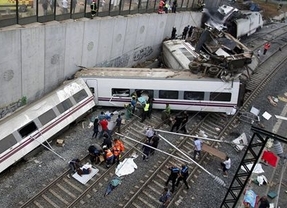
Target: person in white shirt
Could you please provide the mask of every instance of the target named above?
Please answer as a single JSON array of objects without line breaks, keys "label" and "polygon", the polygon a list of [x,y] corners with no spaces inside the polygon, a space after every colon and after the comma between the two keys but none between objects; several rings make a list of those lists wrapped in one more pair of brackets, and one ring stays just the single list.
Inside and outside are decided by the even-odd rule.
[{"label": "person in white shirt", "polygon": [[68,1],[66,0],[62,0],[62,13],[64,14],[68,13]]},{"label": "person in white shirt", "polygon": [[194,150],[194,156],[193,154],[194,161],[196,158],[196,156],[197,154],[199,159],[201,155],[202,145],[202,141],[197,138],[195,138],[194,143],[194,147],[195,145]]},{"label": "person in white shirt", "polygon": [[223,175],[224,177],[228,177],[227,171],[231,168],[231,160],[227,155],[225,161],[221,162],[222,172],[223,170]]}]

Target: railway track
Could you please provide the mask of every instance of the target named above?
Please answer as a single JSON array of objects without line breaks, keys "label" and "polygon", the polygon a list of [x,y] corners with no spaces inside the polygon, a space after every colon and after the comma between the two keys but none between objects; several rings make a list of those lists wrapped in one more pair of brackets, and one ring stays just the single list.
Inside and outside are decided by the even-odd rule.
[{"label": "railway track", "polygon": [[[100,164],[95,166],[99,171],[88,183],[84,185],[75,180],[72,180],[67,177],[68,174],[68,170],[49,184],[41,191],[28,201],[21,206],[22,207],[73,207],[82,200],[86,197],[89,196],[90,192],[97,192],[98,188],[103,186],[102,181],[107,181],[112,176],[115,169],[115,165],[107,169],[104,164]],[[133,117],[122,129],[122,133],[132,136],[136,139],[140,141],[145,137],[143,130],[148,126],[153,126],[157,128],[161,128],[162,122],[160,118],[160,114],[154,114],[152,119],[147,119],[146,123],[141,123],[137,117]],[[138,148],[137,144],[130,142],[125,142],[126,154],[122,157],[124,158],[128,156]],[[88,155],[80,161],[84,164],[89,161],[88,160]]]},{"label": "railway track", "polygon": [[[99,172],[86,185],[82,185],[78,181],[67,178],[68,171],[65,172],[55,180],[48,185],[40,192],[20,207],[77,207],[85,205],[97,205],[98,201],[93,196],[100,193],[110,179],[114,176],[115,165],[108,169],[101,165],[97,166]],[[248,111],[253,101],[268,82],[277,72],[281,65],[287,61],[285,55],[287,50],[282,40],[282,52],[276,51],[271,62],[271,57],[262,62],[252,76],[246,87],[247,91],[243,105],[237,113],[231,118],[219,113],[207,114],[197,114],[190,119],[188,127],[189,134],[195,135],[201,129],[210,137],[217,139],[223,139],[232,129],[236,128],[238,121],[238,113],[241,111]],[[127,193],[123,193],[121,200],[117,205],[120,207],[158,207],[160,203],[158,199],[162,191],[165,186],[165,182],[169,174],[168,166],[175,165],[180,166],[184,162],[176,160],[172,156],[167,156],[157,153],[151,157],[149,163],[141,162],[143,168],[149,167],[142,177],[137,177],[137,183],[129,184],[130,191]],[[144,123],[140,123],[138,118],[133,118],[122,130],[122,134],[140,140],[144,139],[143,129],[148,125],[167,130],[170,128],[162,125],[159,112],[155,112],[151,120],[148,120]],[[191,156],[193,152],[193,141],[188,137],[180,136],[182,137],[166,134],[162,134],[165,138],[187,154]],[[176,207],[189,194],[182,183],[176,190],[169,207]],[[190,163],[189,167],[191,171],[188,181],[191,182],[201,175],[202,170],[195,163]],[[125,145],[127,149],[124,158],[130,156],[132,152],[140,150],[140,146],[125,139]],[[162,141],[159,148],[169,153],[177,156],[182,157],[181,153]],[[208,153],[204,153],[198,163],[203,166],[207,163],[210,157]],[[212,146],[217,146],[217,142],[205,142]],[[88,161],[86,156],[82,161]],[[125,177],[122,182],[125,182]]]}]

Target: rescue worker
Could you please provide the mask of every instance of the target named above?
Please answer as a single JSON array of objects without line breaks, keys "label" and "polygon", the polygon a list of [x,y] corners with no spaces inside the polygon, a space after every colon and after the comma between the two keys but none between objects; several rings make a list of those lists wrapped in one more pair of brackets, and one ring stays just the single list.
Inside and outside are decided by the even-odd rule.
[{"label": "rescue worker", "polygon": [[166,106],[165,110],[163,110],[161,117],[161,118],[164,122],[166,124],[171,125],[170,114],[171,114],[171,110],[169,104],[166,104]]},{"label": "rescue worker", "polygon": [[92,146],[89,146],[88,150],[90,158],[90,161],[92,165],[93,163],[97,164],[101,161],[99,161],[99,156],[100,156],[102,152],[102,148],[99,146],[96,147],[95,145],[90,145]]},{"label": "rescue worker", "polygon": [[67,176],[69,179],[71,175],[75,173],[76,173],[77,170],[80,169],[81,165],[82,166],[79,159],[77,158],[73,159],[69,162],[70,171],[68,175]]},{"label": "rescue worker", "polygon": [[97,11],[97,9],[96,0],[93,0],[90,6],[91,10],[91,18],[92,20],[94,16],[95,18]]},{"label": "rescue worker", "polygon": [[105,153],[106,167],[109,168],[114,162],[114,155],[110,149],[108,149],[105,145],[103,148]]},{"label": "rescue worker", "polygon": [[182,165],[181,170],[176,183],[175,186],[177,187],[182,179],[182,181],[183,181],[186,186],[187,189],[189,189],[189,188],[188,184],[186,180],[187,180],[189,174],[188,170],[188,166],[186,165]]},{"label": "rescue worker", "polygon": [[186,126],[186,125],[188,121],[188,116],[187,111],[184,111],[182,117],[181,129],[180,130],[184,132],[186,134],[187,133]]},{"label": "rescue worker", "polygon": [[[157,148],[159,143],[159,137],[156,133],[155,131],[154,135],[151,140],[151,145],[152,147]],[[155,151],[154,149],[151,149],[150,152],[151,155],[153,155]]]},{"label": "rescue worker", "polygon": [[148,140],[147,138],[144,144],[146,144],[142,146],[143,154],[144,152],[143,156],[143,160],[148,161],[148,158],[150,153],[151,147],[150,149],[151,143],[149,142],[149,138]]},{"label": "rescue worker", "polygon": [[178,167],[172,166],[173,167],[169,167],[170,172],[171,171],[167,181],[166,180],[165,186],[168,186],[169,181],[172,181],[172,187],[171,192],[174,192],[175,184],[178,176],[180,172],[180,169]]},{"label": "rescue worker", "polygon": [[132,110],[132,114],[136,113],[135,112],[136,106],[137,101],[135,96],[132,96],[131,102]]},{"label": "rescue worker", "polygon": [[264,49],[263,54],[264,56],[269,48],[270,48],[271,44],[268,42],[267,41],[264,45]]},{"label": "rescue worker", "polygon": [[102,144],[102,148],[103,146],[107,146],[107,148],[111,148],[112,147],[112,143],[111,138],[109,135],[105,134],[103,135],[104,139]]},{"label": "rescue worker", "polygon": [[176,128],[176,131],[177,133],[183,120],[183,116],[181,115],[177,115],[174,120],[174,124],[172,126],[171,130],[169,131],[173,132],[174,128]]},{"label": "rescue worker", "polygon": [[148,115],[149,109],[150,104],[148,100],[147,102],[144,106],[142,116],[141,122],[145,122],[144,121]]},{"label": "rescue worker", "polygon": [[114,159],[117,164],[119,164],[119,162],[121,155],[124,150],[124,145],[122,141],[118,139],[114,139],[113,143],[114,145],[113,144],[113,149]]}]

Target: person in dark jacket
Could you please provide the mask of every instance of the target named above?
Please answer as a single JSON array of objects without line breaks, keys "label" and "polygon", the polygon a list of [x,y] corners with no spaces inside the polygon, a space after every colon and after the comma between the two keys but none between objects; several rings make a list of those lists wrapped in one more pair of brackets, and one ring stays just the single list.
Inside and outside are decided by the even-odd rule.
[{"label": "person in dark jacket", "polygon": [[181,129],[180,130],[184,132],[186,135],[186,132],[187,134],[186,125],[188,121],[188,115],[186,111],[184,111],[182,115]]},{"label": "person in dark jacket", "polygon": [[185,27],[182,34],[182,39],[185,40],[189,29],[189,25]]},{"label": "person in dark jacket", "polygon": [[173,167],[169,167],[170,173],[170,174],[167,181],[166,180],[165,186],[168,186],[169,181],[172,181],[172,187],[171,192],[174,192],[175,184],[177,179],[180,172],[180,169],[178,167],[172,166]]},{"label": "person in dark jacket", "polygon": [[189,189],[189,188],[188,184],[186,180],[187,180],[189,174],[188,170],[188,166],[186,165],[182,165],[180,173],[177,179],[177,181],[175,185],[177,187],[179,185],[180,181],[183,181],[186,186],[187,189]]},{"label": "person in dark jacket", "polygon": [[100,162],[99,160],[99,156],[100,156],[102,152],[102,148],[98,147],[100,146],[96,147],[95,145],[90,145],[92,146],[89,146],[88,150],[90,158],[91,164],[96,163],[96,164]]},{"label": "person in dark jacket", "polygon": [[81,168],[82,165],[81,164],[79,159],[77,158],[73,159],[69,162],[70,171],[68,175],[68,177],[69,179],[71,175],[77,172],[77,170]]},{"label": "person in dark jacket", "polygon": [[174,27],[172,28],[171,39],[176,39],[176,31],[177,33],[176,27]]},{"label": "person in dark jacket", "polygon": [[[159,137],[155,132],[154,135],[151,140],[151,146],[155,148],[157,148],[159,143]],[[151,149],[150,152],[151,155],[153,155],[155,151],[154,149]]]},{"label": "person in dark jacket", "polygon": [[92,136],[92,138],[97,138],[99,131],[99,120],[97,119],[95,119],[93,124],[94,126],[93,130],[94,132]]},{"label": "person in dark jacket", "polygon": [[104,146],[106,146],[108,150],[109,149],[112,147],[112,142],[110,136],[107,134],[105,134],[103,135],[104,139],[102,144],[102,148]]},{"label": "person in dark jacket", "polygon": [[96,0],[93,0],[90,6],[91,10],[91,16],[92,20],[94,16],[95,18],[97,11],[97,9]]},{"label": "person in dark jacket", "polygon": [[148,161],[148,158],[150,153],[151,147],[150,149],[151,143],[150,144],[149,139],[146,139],[145,144],[144,142],[145,146],[144,144],[142,148],[144,155],[143,156],[143,160]]},{"label": "person in dark jacket", "polygon": [[183,119],[182,115],[177,115],[174,120],[174,125],[173,123],[172,127],[170,131],[173,132],[173,131],[176,127],[176,131],[177,133],[179,129]]}]

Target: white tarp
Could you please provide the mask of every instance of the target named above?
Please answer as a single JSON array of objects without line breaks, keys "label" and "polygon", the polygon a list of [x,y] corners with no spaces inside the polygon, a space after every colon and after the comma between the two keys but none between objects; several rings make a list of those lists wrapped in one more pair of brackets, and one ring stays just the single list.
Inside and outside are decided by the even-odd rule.
[{"label": "white tarp", "polygon": [[95,175],[97,174],[99,170],[95,168],[93,168],[91,164],[88,163],[84,165],[81,168],[81,169],[86,168],[91,168],[91,173],[87,174],[83,174],[82,176],[78,175],[78,173],[73,174],[72,177],[79,181],[80,183],[85,184]]},{"label": "white tarp", "polygon": [[[264,171],[261,164],[256,164],[254,168],[253,173],[255,173],[259,174],[264,172]],[[250,172],[252,165],[253,167],[253,163],[249,164],[248,163],[247,167]],[[247,170],[242,166],[241,165],[241,169],[245,171]]]},{"label": "white tarp", "polygon": [[135,158],[127,158],[122,162],[120,162],[115,171],[115,174],[119,177],[133,173],[137,167],[137,166],[134,161]]},{"label": "white tarp", "polygon": [[[247,138],[245,133],[242,133],[240,136],[233,140],[233,143],[237,144],[236,145],[236,149],[241,151],[247,144],[248,146],[248,143]],[[242,145],[243,144],[245,145]]]}]

